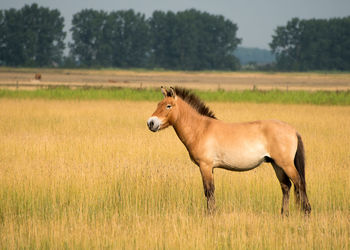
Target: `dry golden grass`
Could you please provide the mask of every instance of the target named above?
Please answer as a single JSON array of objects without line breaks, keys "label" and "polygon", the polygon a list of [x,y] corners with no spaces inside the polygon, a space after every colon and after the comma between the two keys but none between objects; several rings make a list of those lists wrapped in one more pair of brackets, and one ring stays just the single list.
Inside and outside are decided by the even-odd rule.
[{"label": "dry golden grass", "polygon": [[[251,72],[193,72],[151,71],[140,70],[136,71],[128,70],[74,70],[52,69],[0,68],[0,86],[4,84],[15,84],[17,83],[29,86],[32,85],[55,85],[86,86],[84,85],[99,86],[146,87],[159,87],[162,85],[176,85],[196,89],[201,89],[214,90],[218,89],[233,90],[250,89],[254,88],[265,89],[313,90],[350,90],[350,73],[273,73]],[[38,71],[43,76],[41,81],[35,80],[34,76]]]},{"label": "dry golden grass", "polygon": [[306,174],[308,192],[313,211],[310,218],[305,219],[291,201],[290,218],[282,219],[279,214],[282,196],[278,181],[271,167],[266,164],[252,171],[241,173],[216,170],[215,176],[218,211],[213,217],[206,214],[205,202],[199,170],[190,161],[186,151],[171,128],[156,134],[147,131],[146,120],[155,108],[157,103],[143,102],[11,100],[0,99],[0,246],[5,249],[24,248],[76,248],[195,249],[350,249],[350,153],[350,107],[298,105],[208,103],[219,118],[228,121],[242,121],[273,118],[284,120],[295,126],[303,136],[306,149],[307,163]]}]

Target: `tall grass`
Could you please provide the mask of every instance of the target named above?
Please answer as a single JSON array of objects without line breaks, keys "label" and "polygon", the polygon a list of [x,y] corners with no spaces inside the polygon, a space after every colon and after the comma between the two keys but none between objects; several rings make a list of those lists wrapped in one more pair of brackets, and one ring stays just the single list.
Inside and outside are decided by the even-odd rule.
[{"label": "tall grass", "polygon": [[[195,90],[199,97],[205,101],[228,102],[244,102],[267,103],[296,104],[336,105],[350,105],[350,91],[293,91],[271,90],[262,91],[256,90],[225,91],[221,90],[217,91],[211,91]],[[48,89],[22,90],[14,90],[0,89],[0,98],[33,99],[37,98],[44,99],[67,100],[119,100],[142,101],[158,101],[161,97],[160,89],[144,89],[122,88],[111,88],[107,89],[99,88],[80,88],[76,89],[64,88],[50,88]]]},{"label": "tall grass", "polygon": [[228,121],[242,121],[274,118],[284,120],[296,127],[301,134],[305,143],[307,160],[306,178],[309,197],[313,210],[310,218],[305,218],[294,205],[292,195],[290,217],[282,219],[279,214],[282,196],[278,181],[271,166],[266,164],[252,171],[241,173],[215,170],[216,195],[218,210],[212,217],[206,214],[204,193],[199,171],[191,162],[185,149],[171,128],[158,133],[150,133],[146,126],[146,120],[156,107],[156,102],[106,101],[74,101],[7,99],[0,99],[0,244],[3,249],[33,248],[67,248],[178,249],[322,249],[350,249],[350,173],[348,167],[350,159],[349,151],[350,145],[350,107],[332,106],[221,103],[208,103],[219,118]]}]

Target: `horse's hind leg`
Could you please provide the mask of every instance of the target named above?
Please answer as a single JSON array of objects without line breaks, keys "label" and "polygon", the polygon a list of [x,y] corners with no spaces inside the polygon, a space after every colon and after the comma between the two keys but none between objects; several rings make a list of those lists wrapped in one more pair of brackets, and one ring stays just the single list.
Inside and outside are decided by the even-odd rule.
[{"label": "horse's hind leg", "polygon": [[280,183],[283,195],[282,202],[281,214],[285,216],[288,216],[289,214],[289,195],[291,184],[289,178],[283,170],[283,169],[278,166],[275,162],[273,162],[271,163],[275,171],[277,177]]},{"label": "horse's hind leg", "polygon": [[302,181],[298,172],[293,163],[289,163],[291,164],[286,164],[282,165],[278,164],[292,181],[295,187],[296,194],[296,198],[300,197],[300,201],[298,201],[301,205],[304,210],[305,214],[310,214],[311,210],[311,208],[306,192],[306,188]]}]

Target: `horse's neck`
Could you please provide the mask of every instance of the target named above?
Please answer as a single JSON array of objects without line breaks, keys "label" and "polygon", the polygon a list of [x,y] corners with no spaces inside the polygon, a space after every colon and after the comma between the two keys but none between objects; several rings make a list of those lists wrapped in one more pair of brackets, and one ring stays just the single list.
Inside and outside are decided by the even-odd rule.
[{"label": "horse's neck", "polygon": [[177,134],[180,139],[184,144],[188,150],[195,145],[202,133],[205,125],[205,117],[199,114],[188,104],[181,100],[179,107],[179,114],[177,120],[172,124]]}]

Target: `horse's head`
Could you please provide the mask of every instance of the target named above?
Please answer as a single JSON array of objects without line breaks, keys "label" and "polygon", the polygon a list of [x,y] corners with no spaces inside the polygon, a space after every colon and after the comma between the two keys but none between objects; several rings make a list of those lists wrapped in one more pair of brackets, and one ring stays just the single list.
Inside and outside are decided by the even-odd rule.
[{"label": "horse's head", "polygon": [[160,102],[158,104],[157,108],[150,118],[148,119],[147,124],[150,130],[154,132],[156,132],[167,127],[172,124],[172,122],[176,119],[177,113],[177,108],[176,101],[177,103],[177,98],[175,90],[171,87],[169,91],[168,92],[165,88],[161,87],[161,90],[164,96],[164,99]]}]

